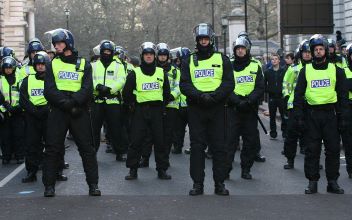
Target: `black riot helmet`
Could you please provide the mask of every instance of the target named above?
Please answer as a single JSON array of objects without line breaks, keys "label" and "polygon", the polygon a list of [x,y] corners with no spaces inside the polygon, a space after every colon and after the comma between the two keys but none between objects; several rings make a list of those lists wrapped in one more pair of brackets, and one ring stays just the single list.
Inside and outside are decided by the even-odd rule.
[{"label": "black riot helmet", "polygon": [[206,38],[206,37],[210,39],[210,44],[213,48],[215,41],[215,33],[211,25],[206,23],[201,23],[194,27],[193,32],[195,41],[197,44],[198,46],[198,42],[200,38]]}]

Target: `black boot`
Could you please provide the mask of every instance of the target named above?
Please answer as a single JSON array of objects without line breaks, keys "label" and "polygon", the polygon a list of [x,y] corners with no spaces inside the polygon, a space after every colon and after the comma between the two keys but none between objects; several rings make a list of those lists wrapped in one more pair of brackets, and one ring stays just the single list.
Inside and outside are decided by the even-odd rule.
[{"label": "black boot", "polygon": [[117,154],[116,157],[116,161],[122,162],[126,161],[126,156],[125,158],[123,154]]},{"label": "black boot", "polygon": [[62,171],[59,171],[56,178],[57,181],[67,181],[68,179],[69,178],[65,175],[64,175]]},{"label": "black boot", "polygon": [[213,156],[211,152],[208,150],[205,155],[206,158],[208,159],[212,159]]},{"label": "black boot", "polygon": [[300,154],[304,155],[305,153],[305,149],[301,147],[300,150]]},{"label": "black boot", "polygon": [[111,145],[107,145],[105,152],[108,153],[113,153],[114,152],[112,146]]},{"label": "black boot", "polygon": [[137,174],[137,169],[135,169],[131,168],[128,175],[126,177],[125,175],[125,180],[132,180],[137,179],[138,175]]},{"label": "black boot", "polygon": [[69,163],[65,162],[64,163],[64,169],[69,169]]},{"label": "black boot", "polygon": [[192,196],[202,195],[204,192],[204,187],[203,183],[195,183],[194,182],[193,187],[189,192],[189,195]]},{"label": "black boot", "polygon": [[144,158],[142,157],[139,163],[139,167],[138,165],[139,168],[144,168],[149,167],[149,158]]},{"label": "black boot", "polygon": [[287,162],[288,163],[284,165],[284,169],[293,169],[294,167],[294,159],[288,159]]},{"label": "black boot", "polygon": [[277,137],[277,132],[275,131],[270,131],[270,136],[272,139],[276,139]]},{"label": "black boot", "polygon": [[24,159],[17,159],[16,162],[16,164],[20,164],[24,163]]},{"label": "black boot", "polygon": [[45,186],[44,197],[54,197],[55,195],[55,187],[53,186]]},{"label": "black boot", "polygon": [[28,183],[37,181],[36,172],[28,172],[27,176],[23,178],[22,179],[22,183]]},{"label": "black boot", "polygon": [[101,196],[101,191],[99,189],[97,184],[89,184],[89,196]]},{"label": "black boot", "polygon": [[305,190],[305,194],[313,194],[317,193],[318,183],[317,181],[309,181],[309,183],[306,189]]},{"label": "black boot", "polygon": [[215,183],[215,194],[223,196],[227,196],[229,195],[229,191],[225,188],[225,184],[223,183]]},{"label": "black boot", "polygon": [[334,180],[332,181],[328,181],[327,190],[327,192],[337,194],[344,194],[344,190],[341,188],[340,187],[337,182],[338,181]]},{"label": "black boot", "polygon": [[352,172],[349,172],[348,175],[349,179],[352,179]]},{"label": "black boot", "polygon": [[2,159],[2,164],[5,165],[10,164],[10,160],[8,159]]},{"label": "black boot", "polygon": [[175,147],[175,145],[172,151],[173,154],[182,154],[182,147]]},{"label": "black boot", "polygon": [[266,160],[266,158],[259,153],[258,153],[255,158],[254,161],[259,162],[265,162]]},{"label": "black boot", "polygon": [[184,150],[185,155],[186,154],[190,154],[191,150],[192,149],[188,148]]},{"label": "black boot", "polygon": [[165,170],[159,170],[158,173],[158,178],[164,180],[170,180],[172,178],[170,174],[169,176]]},{"label": "black boot", "polygon": [[244,169],[243,169],[241,174],[241,178],[248,180],[252,179],[252,175],[250,174],[250,170]]}]

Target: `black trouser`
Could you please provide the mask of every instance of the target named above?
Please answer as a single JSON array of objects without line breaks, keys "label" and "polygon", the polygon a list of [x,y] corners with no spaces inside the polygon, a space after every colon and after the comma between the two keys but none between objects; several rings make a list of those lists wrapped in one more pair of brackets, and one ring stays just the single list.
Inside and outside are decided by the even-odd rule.
[{"label": "black trouser", "polygon": [[168,151],[168,155],[170,154],[173,142],[175,131],[175,125],[177,118],[178,109],[174,108],[166,108],[166,113],[164,116],[164,140]]},{"label": "black trouser", "polygon": [[14,154],[16,159],[22,159],[24,158],[25,150],[24,146],[25,138],[25,125],[23,113],[16,113],[8,117],[7,116],[3,122],[2,122],[0,127],[1,143],[1,148],[3,156],[3,160],[11,160],[13,154]]},{"label": "black trouser", "polygon": [[104,122],[106,122],[107,128],[107,133],[111,141],[112,146],[116,154],[121,154],[125,153],[125,149],[122,147],[121,140],[122,123],[121,120],[121,106],[118,104],[95,103],[93,106],[93,120],[94,136],[95,148],[98,152],[100,144],[101,130]]},{"label": "black trouser", "polygon": [[25,116],[26,123],[25,136],[25,144],[26,148],[25,163],[26,169],[28,173],[32,172],[35,173],[37,172],[42,161],[44,147],[46,135],[47,118],[35,118],[32,114],[26,113]]},{"label": "black trouser", "polygon": [[269,105],[270,123],[270,131],[272,132],[276,132],[276,117],[277,109],[279,109],[279,111],[281,119],[281,130],[284,134],[286,131],[286,120],[287,120],[285,116],[286,112],[285,111],[285,107],[283,98],[279,97],[271,96],[269,94]]},{"label": "black trouser", "polygon": [[259,140],[259,131],[257,127],[258,125],[256,114],[256,111],[240,111],[235,108],[228,107],[228,118],[229,126],[227,142],[228,152],[227,167],[230,172],[232,168],[232,163],[234,159],[236,150],[238,146],[239,138],[241,135],[243,143],[240,157],[241,159],[241,167],[243,171],[249,172],[254,162],[255,157],[258,152],[258,149],[260,145]]},{"label": "black trouser", "polygon": [[150,160],[149,159],[151,155],[153,147],[153,139],[152,134],[150,130],[148,130],[147,133],[146,137],[145,135],[145,140],[143,141],[142,148],[141,153],[142,151],[141,157],[145,159],[146,159]]},{"label": "black trouser", "polygon": [[226,121],[224,104],[217,104],[210,107],[206,107],[194,105],[190,105],[188,108],[188,115],[190,134],[191,149],[190,160],[190,174],[194,183],[203,183],[205,175],[204,171],[205,167],[205,150],[208,143],[213,155],[213,178],[216,183],[222,183],[225,179],[227,174],[226,169],[227,150],[225,144],[226,128],[225,121]]},{"label": "black trouser", "polygon": [[69,130],[73,137],[83,162],[83,166],[86,176],[86,182],[89,184],[98,184],[98,168],[95,148],[93,142],[92,126],[90,113],[88,109],[83,109],[81,114],[77,117],[73,117],[69,114],[56,107],[52,107],[48,116],[46,145],[45,147],[43,169],[43,182],[45,186],[55,185],[56,179],[56,173],[59,169],[65,150],[64,143],[67,130]]},{"label": "black trouser", "polygon": [[128,105],[122,105],[121,108],[121,121],[122,125],[121,138],[121,145],[124,151],[127,152],[127,150],[131,142],[130,136],[131,128],[131,116]]},{"label": "black trouser", "polygon": [[303,131],[300,131],[300,127],[298,126],[297,121],[294,117],[294,113],[292,109],[288,111],[288,117],[287,132],[287,136],[285,140],[284,141],[284,154],[287,159],[291,160],[295,158],[297,150],[297,142],[299,139],[300,146],[303,147],[305,143],[304,138]]},{"label": "black trouser", "polygon": [[350,104],[349,107],[350,107],[349,111],[349,118],[347,119],[349,122],[349,128],[342,132],[341,133],[342,140],[343,144],[344,152],[345,150],[346,169],[348,173],[352,173],[352,115],[351,117],[352,109],[352,104]]},{"label": "black trouser", "polygon": [[325,147],[325,168],[327,180],[337,180],[339,176],[340,156],[339,136],[337,124],[337,118],[334,110],[316,110],[308,109],[306,114],[305,123],[305,134],[306,142],[305,161],[304,166],[305,174],[306,178],[312,181],[318,181],[320,177],[319,170],[319,165],[320,157],[322,146],[322,139]]},{"label": "black trouser", "polygon": [[128,168],[137,169],[142,153],[142,149],[148,134],[148,130],[150,130],[152,141],[154,148],[156,167],[157,170],[167,170],[169,164],[168,159],[166,145],[164,144],[163,125],[163,106],[161,105],[137,104],[132,120],[131,137],[132,142],[130,147],[128,150],[126,165]]},{"label": "black trouser", "polygon": [[175,123],[174,142],[174,146],[177,148],[181,148],[182,150],[184,143],[184,139],[186,131],[186,127],[188,123],[187,108],[188,107],[180,107],[178,111],[177,111]]}]

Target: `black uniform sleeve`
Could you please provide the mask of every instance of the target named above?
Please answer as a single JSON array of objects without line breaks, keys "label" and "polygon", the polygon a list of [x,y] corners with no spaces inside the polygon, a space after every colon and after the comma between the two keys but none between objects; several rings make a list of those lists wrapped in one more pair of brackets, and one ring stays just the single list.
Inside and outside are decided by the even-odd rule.
[{"label": "black uniform sleeve", "polygon": [[91,64],[87,61],[86,61],[84,69],[84,76],[83,74],[81,89],[78,91],[72,94],[72,98],[80,105],[83,105],[92,100],[93,92],[93,86],[92,73],[92,69]]},{"label": "black uniform sleeve", "polygon": [[57,107],[60,107],[60,105],[67,97],[64,93],[57,89],[57,88],[54,77],[51,63],[48,63],[46,66],[46,70],[47,70],[45,78],[44,89],[44,95],[49,104],[53,105]]},{"label": "black uniform sleeve", "polygon": [[267,93],[268,91],[267,92],[268,78],[268,70],[265,70],[264,73],[264,77],[263,81],[264,85],[264,92]]},{"label": "black uniform sleeve", "polygon": [[234,90],[234,78],[232,65],[228,57],[224,55],[222,55],[223,65],[223,71],[222,82],[218,88],[214,91],[214,96],[213,94],[214,99],[218,102],[221,102],[228,98],[230,95]]},{"label": "black uniform sleeve", "polygon": [[164,73],[163,91],[163,97],[164,103],[166,106],[169,102],[170,96],[171,95],[170,92],[171,94],[170,86],[167,73]]},{"label": "black uniform sleeve", "polygon": [[20,94],[19,103],[22,108],[27,112],[31,114],[34,114],[37,110],[35,106],[34,106],[32,102],[31,103],[29,99],[28,88],[28,77],[27,77],[23,79],[20,89]]},{"label": "black uniform sleeve", "polygon": [[337,111],[341,113],[343,118],[344,116],[347,121],[347,118],[349,113],[348,108],[349,110],[348,101],[349,101],[348,96],[348,87],[346,86],[347,82],[346,77],[344,70],[338,67],[336,69],[336,86],[335,88],[337,95],[338,102],[337,109],[338,107]]},{"label": "black uniform sleeve", "polygon": [[133,92],[136,88],[136,75],[134,71],[132,70],[127,76],[125,85],[122,92],[123,99],[126,104],[131,104],[136,102],[136,97],[133,93]]},{"label": "black uniform sleeve", "polygon": [[254,90],[250,93],[248,97],[250,102],[253,103],[258,103],[258,102],[263,95],[264,93],[264,81],[261,67],[259,66],[258,65],[258,70],[256,74],[256,78]]},{"label": "black uniform sleeve", "polygon": [[198,102],[199,98],[202,93],[202,92],[197,89],[193,84],[191,78],[189,65],[190,63],[190,57],[188,57],[188,58],[182,61],[181,66],[180,88],[182,94],[184,94],[187,98],[188,99],[193,101],[194,102]]},{"label": "black uniform sleeve", "polygon": [[306,75],[305,73],[306,69],[305,67],[301,69],[298,77],[297,82],[294,93],[294,99],[293,103],[294,107],[294,112],[296,116],[296,117],[303,118],[303,113],[305,102],[305,93],[307,85]]}]

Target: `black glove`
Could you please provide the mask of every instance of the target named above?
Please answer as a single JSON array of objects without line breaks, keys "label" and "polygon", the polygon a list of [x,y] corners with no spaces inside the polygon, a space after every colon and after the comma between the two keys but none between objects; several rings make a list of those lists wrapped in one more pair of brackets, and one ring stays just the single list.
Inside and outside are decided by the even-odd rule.
[{"label": "black glove", "polygon": [[245,100],[241,100],[237,106],[238,110],[243,112],[247,112],[252,110],[250,109],[251,107],[250,103],[248,99],[243,99]]},{"label": "black glove", "polygon": [[343,120],[343,119],[339,121],[338,126],[340,132],[346,132],[344,131],[348,130],[349,124],[347,121],[348,120]]},{"label": "black glove", "polygon": [[135,111],[135,103],[130,103],[129,106],[129,111],[130,113],[134,113]]},{"label": "black glove", "polygon": [[284,99],[283,97],[285,105],[287,105],[289,98],[288,94],[286,97],[285,95]]},{"label": "black glove", "polygon": [[18,105],[19,106],[10,106],[7,108],[5,109],[7,109],[9,113],[13,115],[13,114],[17,114],[22,112],[22,108]]},{"label": "black glove", "polygon": [[41,107],[37,109],[36,113],[36,117],[40,119],[46,119],[48,115],[49,111],[49,108],[46,104],[45,106],[41,106]]},{"label": "black glove", "polygon": [[216,103],[215,99],[212,97],[210,93],[202,93],[200,96],[200,103],[206,106],[210,106]]},{"label": "black glove", "polygon": [[67,112],[71,112],[72,109],[76,104],[75,100],[74,100],[70,98],[69,99],[65,99],[62,103],[62,109]]},{"label": "black glove", "polygon": [[79,117],[82,113],[82,109],[78,107],[73,107],[71,110],[71,115],[74,119],[75,118]]},{"label": "black glove", "polygon": [[98,84],[96,87],[96,89],[99,93],[100,96],[105,97],[109,95],[110,95],[111,88],[103,85],[102,84]]},{"label": "black glove", "polygon": [[302,134],[304,132],[305,128],[305,123],[303,119],[304,118],[297,118],[299,119],[295,119],[297,120],[297,125],[298,129]]}]

